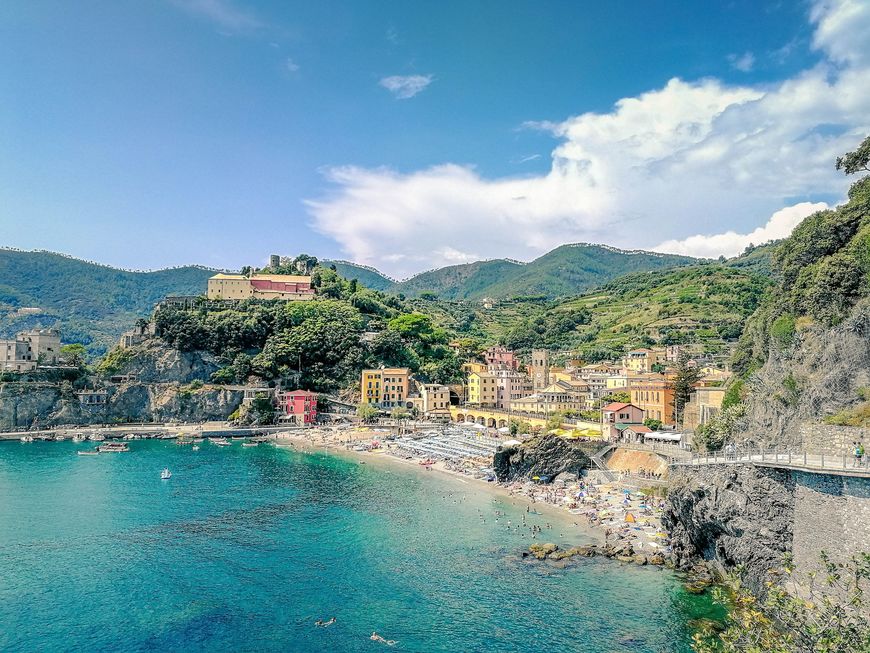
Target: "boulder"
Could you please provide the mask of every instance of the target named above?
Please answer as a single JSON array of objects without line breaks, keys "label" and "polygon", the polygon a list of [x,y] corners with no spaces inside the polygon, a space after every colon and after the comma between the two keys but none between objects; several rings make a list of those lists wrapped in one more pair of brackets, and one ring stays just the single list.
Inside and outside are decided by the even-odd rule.
[{"label": "boulder", "polygon": [[494,455],[493,468],[499,482],[506,482],[531,479],[535,477],[554,479],[565,473],[571,474],[576,478],[586,468],[590,466],[591,460],[579,444],[554,435],[549,434],[533,438],[521,444],[499,450]]}]

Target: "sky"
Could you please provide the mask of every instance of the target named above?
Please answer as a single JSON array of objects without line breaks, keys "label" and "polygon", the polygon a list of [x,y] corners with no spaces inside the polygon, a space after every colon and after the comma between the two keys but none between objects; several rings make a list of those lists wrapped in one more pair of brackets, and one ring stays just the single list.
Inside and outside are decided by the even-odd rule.
[{"label": "sky", "polygon": [[870,0],[682,1],[458,1],[76,0],[4,0],[0,13],[0,246],[45,249],[131,269],[151,269],[193,263],[228,269],[266,262],[268,255],[305,253],[372,265],[398,279],[439,266],[491,258],[532,259],[565,242],[590,242],[707,257],[737,254],[748,245],[786,236],[808,214],[842,202],[850,181],[834,170],[834,160],[870,134]]}]

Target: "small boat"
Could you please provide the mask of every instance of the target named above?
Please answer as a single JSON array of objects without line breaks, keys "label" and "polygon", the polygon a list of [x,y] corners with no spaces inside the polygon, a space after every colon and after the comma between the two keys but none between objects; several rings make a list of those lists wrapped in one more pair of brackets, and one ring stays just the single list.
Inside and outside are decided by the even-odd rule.
[{"label": "small boat", "polygon": [[25,435],[20,438],[21,443],[29,443],[34,441],[34,440],[33,436]]},{"label": "small boat", "polygon": [[71,438],[72,442],[80,442],[84,439],[80,435],[76,434]]},{"label": "small boat", "polygon": [[137,439],[136,435],[132,433],[127,433],[129,434],[124,435],[122,439],[128,441],[132,440]]},{"label": "small boat", "polygon": [[245,447],[255,447],[259,446],[259,442],[243,442],[242,446]]},{"label": "small boat", "polygon": [[170,470],[168,468],[164,468],[160,475],[161,479],[162,480],[166,480],[170,479],[172,475]]},{"label": "small boat", "polygon": [[88,437],[89,440],[94,441],[104,441],[105,439],[104,435],[98,434],[93,434]]},{"label": "small boat", "polygon": [[67,438],[64,435],[60,434],[59,434],[54,437],[55,442],[56,441],[63,441]]},{"label": "small boat", "polygon": [[99,455],[99,451],[95,449],[96,450],[81,450],[77,451],[77,455],[82,456],[94,456]]},{"label": "small boat", "polygon": [[194,443],[199,443],[203,442],[203,438],[201,437],[197,438],[195,438],[191,441]]},{"label": "small boat", "polygon": [[127,452],[131,451],[129,447],[126,443],[122,442],[108,442],[98,446],[97,451],[101,453]]},{"label": "small boat", "polygon": [[214,438],[210,440],[211,443],[218,446],[231,446],[231,442],[229,441],[225,438]]}]

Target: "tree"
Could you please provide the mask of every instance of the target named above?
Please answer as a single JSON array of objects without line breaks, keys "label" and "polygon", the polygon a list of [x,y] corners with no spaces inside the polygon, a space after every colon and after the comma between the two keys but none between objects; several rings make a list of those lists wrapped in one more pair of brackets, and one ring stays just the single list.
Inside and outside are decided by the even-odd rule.
[{"label": "tree", "polygon": [[836,159],[836,170],[843,170],[846,175],[848,175],[863,171],[870,172],[870,136],[866,137],[855,151],[846,153],[845,155]]},{"label": "tree", "polygon": [[362,403],[357,408],[356,412],[361,421],[365,423],[368,423],[374,420],[377,416],[379,412],[375,406],[366,403]]},{"label": "tree", "polygon": [[616,402],[621,403],[629,403],[631,400],[630,393],[625,391],[608,394],[602,400],[605,404],[610,403]]},{"label": "tree", "polygon": [[691,394],[694,390],[694,386],[701,379],[701,373],[697,366],[690,363],[689,353],[685,352],[681,352],[678,358],[676,369],[676,375],[674,380],[675,412],[675,420],[678,424],[682,424],[682,419],[685,406],[688,401]]},{"label": "tree", "polygon": [[391,418],[395,420],[400,422],[409,419],[411,416],[410,412],[404,407],[394,407],[391,412]]},{"label": "tree", "polygon": [[642,423],[653,431],[657,431],[661,429],[662,425],[661,420],[650,418],[646,418]]},{"label": "tree", "polygon": [[69,365],[77,367],[82,367],[85,362],[87,354],[86,348],[81,343],[74,343],[61,346],[60,351],[61,358]]}]

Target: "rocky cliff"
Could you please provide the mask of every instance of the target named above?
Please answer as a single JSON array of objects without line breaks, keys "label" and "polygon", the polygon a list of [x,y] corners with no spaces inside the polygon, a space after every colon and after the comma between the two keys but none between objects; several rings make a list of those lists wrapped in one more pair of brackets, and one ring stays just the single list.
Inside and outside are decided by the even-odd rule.
[{"label": "rocky cliff", "polygon": [[493,467],[499,483],[531,478],[535,476],[553,478],[563,472],[579,474],[591,465],[591,461],[582,444],[563,439],[554,435],[544,435],[529,440],[517,446],[503,448],[494,455]]},{"label": "rocky cliff", "polygon": [[[833,414],[854,408],[865,402],[866,389],[870,387],[870,304],[863,302],[855,307],[843,322],[832,328],[825,328],[817,324],[799,325],[787,346],[772,344],[765,364],[747,381],[746,416],[734,434],[736,443],[802,450],[804,425],[821,422]],[[856,430],[856,440],[863,435]]]},{"label": "rocky cliff", "polygon": [[723,465],[696,469],[678,468],[672,473],[663,523],[670,534],[675,563],[681,568],[689,568],[699,558],[715,563],[723,570],[730,570],[739,564],[745,565],[750,582],[757,589],[763,586],[766,571],[782,563],[784,554],[791,550],[795,507],[794,480],[789,472],[746,465]]},{"label": "rocky cliff", "polygon": [[140,382],[163,383],[188,383],[195,380],[206,382],[220,366],[215,356],[204,351],[183,352],[169,346],[159,338],[152,338],[139,345],[126,349],[116,349],[107,356],[103,363],[103,371],[107,376],[124,375],[134,375]]}]

